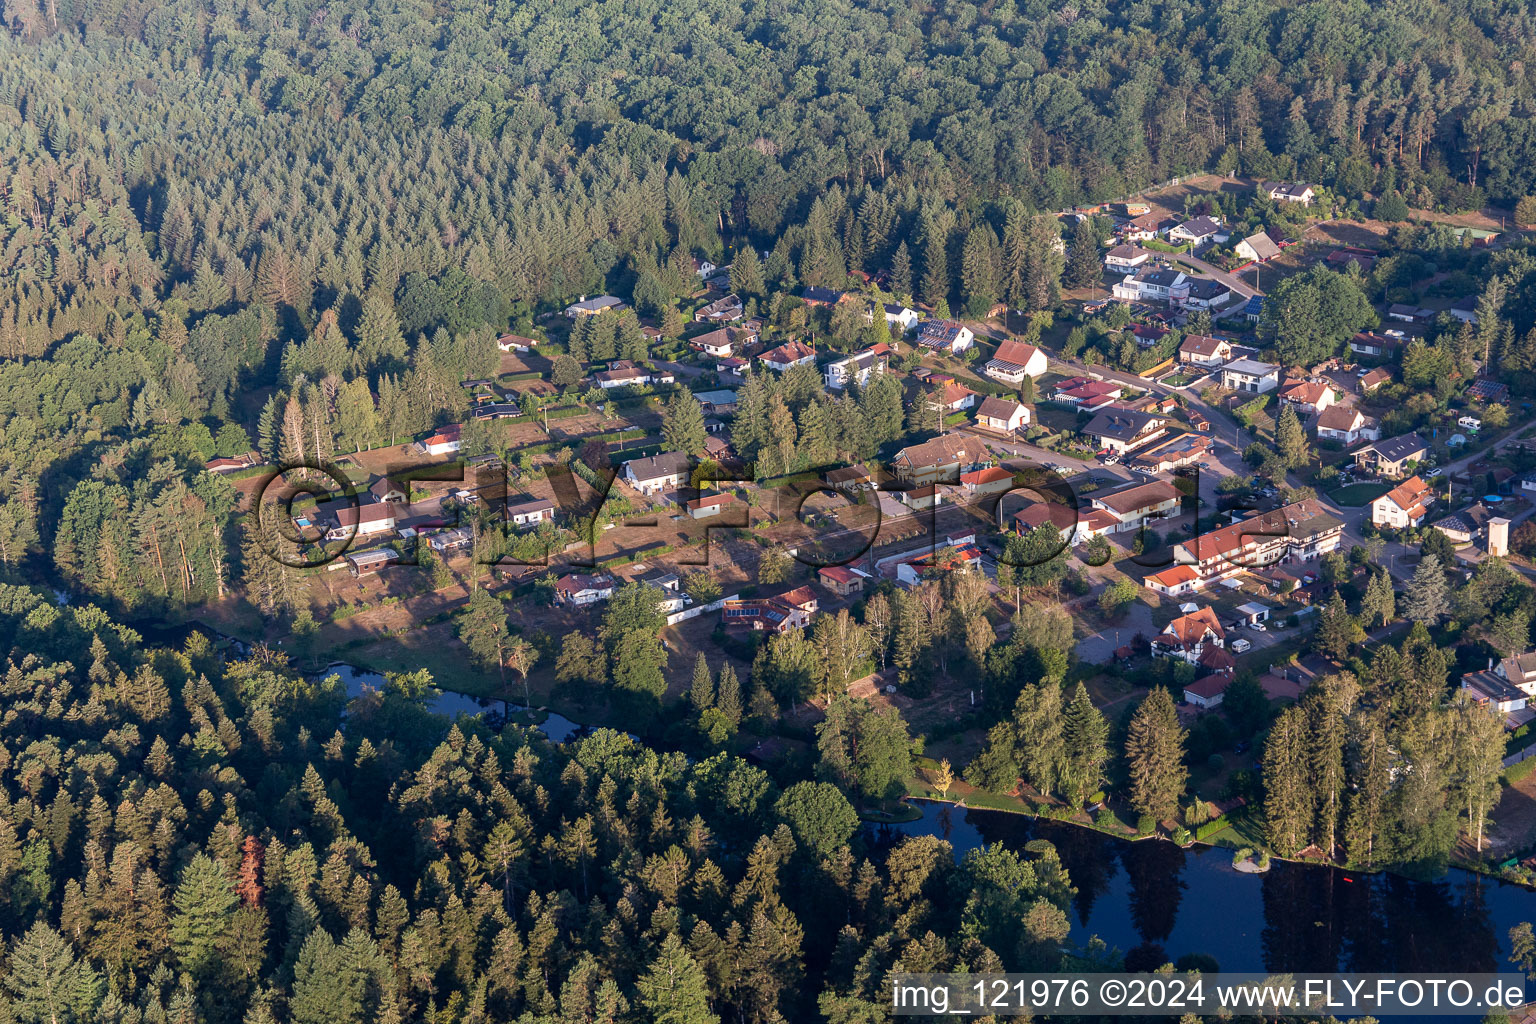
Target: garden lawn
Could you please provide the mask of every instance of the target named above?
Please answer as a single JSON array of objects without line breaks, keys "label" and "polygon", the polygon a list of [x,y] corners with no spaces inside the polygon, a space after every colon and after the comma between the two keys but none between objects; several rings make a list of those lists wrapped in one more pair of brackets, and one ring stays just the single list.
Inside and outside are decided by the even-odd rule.
[{"label": "garden lawn", "polygon": [[1393,485],[1389,483],[1379,482],[1361,482],[1327,491],[1329,497],[1342,506],[1355,507],[1365,506],[1390,490]]}]

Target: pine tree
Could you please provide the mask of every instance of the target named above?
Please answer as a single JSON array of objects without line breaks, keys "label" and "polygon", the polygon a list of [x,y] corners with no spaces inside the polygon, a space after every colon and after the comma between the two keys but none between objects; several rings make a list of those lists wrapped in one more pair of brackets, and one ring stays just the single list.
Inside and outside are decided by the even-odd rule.
[{"label": "pine tree", "polygon": [[1298,468],[1306,464],[1310,457],[1310,450],[1304,429],[1294,408],[1290,403],[1286,403],[1280,413],[1276,427],[1276,446],[1287,468],[1292,469]]},{"label": "pine tree", "polygon": [[898,245],[893,255],[891,267],[891,290],[896,296],[909,299],[912,294],[912,260],[905,238]]},{"label": "pine tree", "polygon": [[730,272],[731,289],[744,299],[753,296],[759,296],[765,293],[761,262],[756,251],[751,245],[747,244],[742,246],[733,260]]},{"label": "pine tree", "polygon": [[1389,573],[1378,567],[1372,571],[1361,604],[1361,618],[1366,628],[1386,625],[1396,617],[1396,598]]},{"label": "pine tree", "polygon": [[697,714],[715,705],[715,685],[705,655],[701,650],[696,657],[689,693],[689,698]]},{"label": "pine tree", "polygon": [[1100,283],[1103,278],[1103,269],[1100,262],[1099,247],[1090,224],[1086,220],[1079,222],[1074,231],[1065,274],[1065,283],[1074,288],[1081,288]]},{"label": "pine tree", "polygon": [[1265,788],[1264,814],[1266,839],[1275,850],[1285,856],[1292,856],[1309,843],[1314,795],[1309,787],[1307,756],[1308,739],[1305,712],[1299,706],[1291,706],[1282,711],[1272,727],[1263,753],[1263,776]]},{"label": "pine tree", "polygon": [[740,684],[734,667],[728,663],[720,670],[715,706],[733,726],[739,724],[742,716],[742,701]]},{"label": "pine tree", "polygon": [[1317,650],[1336,661],[1342,661],[1347,658],[1353,646],[1365,639],[1365,632],[1348,610],[1342,597],[1337,594],[1322,609],[1314,637],[1314,644]]},{"label": "pine tree", "polygon": [[1093,703],[1084,684],[1080,681],[1065,712],[1063,730],[1065,750],[1061,771],[1061,791],[1073,806],[1081,807],[1099,787],[1108,755],[1107,743],[1109,728],[1104,716]]},{"label": "pine tree", "polygon": [[1159,821],[1173,817],[1187,785],[1187,774],[1184,764],[1184,730],[1179,723],[1169,691],[1160,686],[1153,689],[1137,708],[1130,722],[1126,742],[1126,757],[1130,786],[1130,802],[1134,809]]},{"label": "pine tree", "polygon": [[674,393],[664,410],[662,434],[663,445],[666,451],[680,451],[695,457],[704,454],[707,435],[701,405],[691,392],[681,389]]},{"label": "pine tree", "polygon": [[77,959],[74,949],[59,933],[40,920],[12,945],[4,986],[10,996],[10,1016],[19,1024],[85,1024],[96,1019],[96,1009],[102,998],[105,980],[83,959]]},{"label": "pine tree", "polygon": [[170,928],[172,946],[183,969],[196,977],[204,977],[219,966],[224,939],[229,933],[239,899],[229,878],[220,863],[204,854],[198,854],[186,866],[172,901],[175,909]]},{"label": "pine tree", "polygon": [[1449,612],[1449,588],[1439,557],[1431,552],[1422,558],[1407,586],[1401,605],[1402,615],[1412,622],[1433,625]]},{"label": "pine tree", "polygon": [[371,370],[390,364],[402,364],[406,357],[407,349],[391,299],[387,294],[373,292],[365,300],[361,319],[357,329],[357,360],[361,367]]}]

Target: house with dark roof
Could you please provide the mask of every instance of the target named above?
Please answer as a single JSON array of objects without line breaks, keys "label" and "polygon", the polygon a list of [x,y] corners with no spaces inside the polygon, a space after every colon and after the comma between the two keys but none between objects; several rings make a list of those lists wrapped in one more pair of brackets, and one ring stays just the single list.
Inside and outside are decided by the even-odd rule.
[{"label": "house with dark roof", "polygon": [[1403,476],[1409,463],[1421,463],[1429,453],[1429,447],[1416,432],[1394,438],[1375,442],[1355,453],[1354,457],[1357,467],[1374,472],[1378,475],[1391,478]]},{"label": "house with dark roof", "polygon": [[1132,244],[1120,244],[1110,249],[1103,258],[1104,267],[1112,271],[1127,272],[1135,270],[1153,257],[1153,252]]},{"label": "house with dark roof", "polygon": [[694,316],[695,321],[700,323],[717,322],[726,322],[738,320],[744,315],[744,305],[742,300],[738,295],[729,294],[699,309]]},{"label": "house with dark roof", "polygon": [[557,506],[552,499],[537,498],[507,505],[505,515],[508,522],[519,528],[533,527],[543,522],[553,522]]},{"label": "house with dark roof", "polygon": [[843,301],[848,295],[843,292],[817,286],[808,286],[802,289],[800,296],[807,305],[816,306],[833,306]]},{"label": "house with dark roof", "polygon": [[851,382],[857,383],[860,387],[867,386],[872,375],[885,372],[888,368],[891,347],[882,342],[851,355],[827,364],[822,370],[828,390],[843,390]]},{"label": "house with dark roof", "polygon": [[1082,429],[1082,433],[1097,443],[1100,448],[1123,454],[1161,436],[1166,431],[1166,420],[1162,417],[1119,407],[1110,407],[1102,410]]},{"label": "house with dark roof", "polygon": [[626,308],[626,304],[619,298],[609,295],[604,295],[592,298],[583,297],[581,300],[566,307],[564,312],[567,317],[573,319],[598,315],[608,312],[618,311]]},{"label": "house with dark roof", "polygon": [[686,452],[670,452],[626,462],[623,468],[623,477],[635,489],[648,496],[681,487],[688,481],[692,468],[692,460]]},{"label": "house with dark roof", "polygon": [[1267,183],[1264,187],[1272,200],[1279,202],[1289,202],[1298,203],[1305,206],[1310,206],[1316,197],[1316,191],[1312,185],[1302,182],[1292,183],[1274,182]]},{"label": "house with dark roof", "polygon": [[1469,544],[1483,534],[1489,521],[1496,515],[1486,504],[1478,502],[1433,522],[1431,526],[1442,533],[1455,544]]},{"label": "house with dark roof", "polygon": [[616,584],[613,578],[605,574],[570,573],[557,580],[554,587],[554,598],[557,604],[580,606],[588,605],[611,598]]},{"label": "house with dark roof", "polygon": [[917,343],[924,348],[958,354],[970,348],[974,341],[974,332],[957,320],[926,320],[918,325]]},{"label": "house with dark roof", "polygon": [[1167,238],[1174,244],[1187,243],[1195,247],[1201,246],[1216,240],[1224,233],[1224,229],[1214,218],[1207,216],[1199,216],[1184,222],[1169,230]]}]

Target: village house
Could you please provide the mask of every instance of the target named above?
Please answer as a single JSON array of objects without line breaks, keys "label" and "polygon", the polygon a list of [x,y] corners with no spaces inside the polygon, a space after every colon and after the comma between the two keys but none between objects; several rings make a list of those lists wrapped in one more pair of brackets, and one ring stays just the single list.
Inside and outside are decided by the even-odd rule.
[{"label": "village house", "polygon": [[626,462],[623,468],[623,478],[640,493],[651,496],[683,486],[689,479],[692,468],[692,459],[684,452],[670,452]]},{"label": "village house", "polygon": [[1259,394],[1263,394],[1277,388],[1280,383],[1280,366],[1246,358],[1240,358],[1224,365],[1222,369],[1222,384],[1229,390]]},{"label": "village house", "polygon": [[839,596],[846,597],[863,592],[866,582],[873,577],[862,570],[849,566],[828,566],[818,569],[818,581],[831,592]]},{"label": "village house", "polygon": [[556,503],[550,499],[539,498],[508,505],[505,510],[506,521],[519,528],[534,527],[543,522],[553,522],[556,511]]},{"label": "village house", "polygon": [[957,320],[926,320],[918,325],[917,343],[924,348],[958,354],[969,349],[974,342],[974,332]]},{"label": "village house", "polygon": [[985,447],[979,439],[955,435],[946,435],[900,450],[892,461],[892,470],[903,482],[914,485],[958,480],[960,474],[986,457]]},{"label": "village house", "polygon": [[1202,584],[1201,578],[1192,566],[1182,564],[1177,564],[1171,567],[1149,575],[1144,579],[1143,584],[1146,588],[1171,597],[1185,596],[1196,592]]},{"label": "village house", "polygon": [[689,517],[696,520],[714,517],[718,515],[731,505],[740,503],[739,499],[732,493],[723,493],[693,499],[685,502]]},{"label": "village house", "polygon": [[1531,696],[1536,696],[1536,653],[1529,651],[1503,658],[1491,669],[1501,677]]},{"label": "village house", "polygon": [[1175,657],[1193,665],[1198,663],[1202,655],[1208,647],[1225,647],[1225,632],[1212,608],[1207,606],[1184,614],[1173,620],[1150,640],[1151,654],[1155,657]]},{"label": "village house", "polygon": [[794,366],[815,363],[815,352],[811,347],[797,340],[792,340],[761,354],[758,358],[761,363],[769,368],[778,372],[784,372]]},{"label": "village house", "polygon": [[1387,310],[1388,318],[1402,322],[1411,323],[1427,323],[1433,320],[1435,315],[1434,310],[1423,307],[1418,307],[1403,303],[1392,303]]},{"label": "village house", "polygon": [[368,489],[369,494],[378,502],[389,502],[404,503],[409,501],[410,494],[409,481],[382,477],[370,485]]},{"label": "village house", "polygon": [[1154,480],[1102,494],[1096,492],[1088,497],[1092,507],[1104,510],[1114,516],[1117,524],[1113,532],[1127,532],[1140,529],[1145,521],[1177,514],[1181,504],[1181,494],[1171,482]]},{"label": "village house", "polygon": [[613,578],[605,574],[592,574],[572,573],[559,578],[554,585],[554,596],[557,604],[575,606],[584,606],[611,598],[616,584]]},{"label": "village house", "polygon": [[802,289],[800,297],[808,306],[834,306],[842,302],[848,295],[843,292],[817,286],[808,286]]},{"label": "village house", "polygon": [[901,304],[883,304],[883,311],[884,318],[892,331],[898,335],[905,334],[919,321],[919,314],[914,310]]},{"label": "village house", "polygon": [[823,369],[826,386],[829,390],[843,390],[851,382],[855,382],[861,387],[867,386],[872,374],[885,372],[888,368],[891,347],[882,342],[854,354],[828,364]]},{"label": "village house", "polygon": [[956,381],[949,380],[942,383],[942,392],[938,399],[946,414],[955,412],[974,407],[977,403],[978,394]]},{"label": "village house", "polygon": [[[1225,690],[1229,687],[1233,679],[1231,675],[1220,673],[1213,673],[1195,680],[1183,688],[1184,699],[1188,703],[1204,710],[1208,710],[1220,706],[1224,699]],[[1244,644],[1248,641],[1237,641]]]},{"label": "village house", "polygon": [[1264,186],[1270,199],[1277,202],[1290,202],[1308,206],[1312,204],[1317,194],[1312,185],[1305,183],[1295,183],[1273,182]]},{"label": "village house", "polygon": [[1260,263],[1266,262],[1280,254],[1280,248],[1266,232],[1260,232],[1245,238],[1238,243],[1234,250],[1237,256],[1250,261]]},{"label": "village house", "polygon": [[1013,434],[1029,424],[1030,417],[1028,408],[1018,402],[995,396],[990,396],[981,402],[976,413],[976,424],[980,427],[1008,434]]},{"label": "village house", "polygon": [[401,557],[398,551],[390,547],[383,547],[359,551],[350,551],[343,557],[353,578],[357,578],[376,573],[388,566],[399,562]]},{"label": "village house", "polygon": [[1359,269],[1362,275],[1370,275],[1379,254],[1371,250],[1347,246],[1332,251],[1325,257],[1325,261],[1332,267],[1341,272],[1346,271],[1350,263],[1354,263]]},{"label": "village house", "polygon": [[1208,216],[1200,216],[1184,222],[1169,230],[1167,235],[1169,242],[1175,244],[1186,243],[1195,248],[1203,246],[1210,242],[1219,241],[1224,234],[1222,226],[1214,219]]},{"label": "village house", "polygon": [[1401,337],[1370,331],[1356,333],[1348,343],[1352,354],[1374,358],[1395,358],[1404,346]]},{"label": "village house", "polygon": [[1179,358],[1180,362],[1213,369],[1231,360],[1233,348],[1231,343],[1224,339],[1203,335],[1192,334],[1186,335],[1179,348]]},{"label": "village house", "polygon": [[855,465],[850,467],[841,468],[827,472],[824,476],[824,480],[831,489],[846,493],[852,493],[866,489],[872,489],[875,485],[872,473],[864,465]]},{"label": "village house", "polygon": [[1366,416],[1355,406],[1331,405],[1318,416],[1316,423],[1317,436],[1321,439],[1340,441],[1346,445],[1351,445],[1362,439],[1375,440],[1379,438],[1380,430],[1375,420]]},{"label": "village house", "polygon": [[1170,298],[1185,310],[1212,310],[1224,304],[1231,296],[1231,290],[1227,285],[1212,278],[1191,278],[1186,281],[1182,294],[1171,294]]},{"label": "village house", "polygon": [[909,490],[896,492],[896,497],[912,511],[921,511],[938,508],[944,503],[945,495],[943,489],[937,484],[930,483]]},{"label": "village house", "polygon": [[715,369],[717,374],[738,377],[744,376],[750,365],[748,360],[735,356],[731,356],[716,360]]},{"label": "village house", "polygon": [[1075,406],[1080,410],[1092,411],[1121,398],[1124,392],[1123,386],[1113,381],[1102,381],[1080,376],[1074,376],[1058,382],[1052,396],[1054,401]]},{"label": "village house", "polygon": [[1289,405],[1303,418],[1316,415],[1333,405],[1336,397],[1331,384],[1322,380],[1303,380],[1287,379],[1280,389],[1279,396],[1282,406]]},{"label": "village house", "polygon": [[1181,432],[1135,454],[1132,459],[1135,466],[1157,473],[1162,473],[1198,462],[1207,457],[1213,448],[1214,442],[1212,438],[1189,432]]},{"label": "village house", "polygon": [[1126,222],[1118,228],[1120,237],[1128,242],[1154,240],[1168,224],[1168,218],[1161,214],[1145,213]]},{"label": "village house", "polygon": [[331,507],[320,512],[335,523],[325,534],[325,540],[353,540],[359,542],[393,534],[396,527],[395,507],[392,503],[381,502],[359,505],[344,501],[328,503]]},{"label": "village house", "polygon": [[1044,352],[1036,346],[1021,341],[1005,341],[1000,343],[992,359],[988,361],[983,370],[987,376],[1016,387],[1027,377],[1038,378],[1048,371],[1048,359]]},{"label": "village house", "polygon": [[1489,507],[1481,502],[1471,505],[1434,522],[1430,525],[1441,532],[1455,545],[1469,544],[1484,534],[1489,521],[1496,515]]},{"label": "village house", "polygon": [[728,599],[721,603],[722,625],[744,627],[760,631],[783,633],[792,628],[806,628],[819,608],[819,601],[810,587],[800,586],[769,597],[738,598]]},{"label": "village house", "polygon": [[1181,290],[1188,280],[1182,271],[1144,266],[1135,273],[1126,275],[1122,280],[1113,284],[1111,290],[1113,298],[1125,302],[1145,302],[1158,301],[1167,302],[1177,294],[1182,294]]},{"label": "village house", "polygon": [[1419,526],[1426,517],[1428,509],[1435,499],[1434,488],[1415,474],[1371,502],[1371,523],[1379,528],[1402,529]]},{"label": "village house", "polygon": [[968,543],[930,552],[926,551],[911,556],[895,563],[895,575],[896,581],[909,587],[917,586],[926,573],[962,570],[979,571],[982,552],[973,544]]},{"label": "village house", "polygon": [[593,378],[598,387],[604,390],[650,384],[654,379],[652,371],[628,361],[616,361],[608,369],[594,374]]},{"label": "village house", "polygon": [[434,531],[426,537],[429,548],[439,555],[445,557],[467,552],[473,547],[474,535],[473,527],[462,526],[453,528]]},{"label": "village house", "polygon": [[461,429],[460,425],[455,424],[441,428],[435,433],[417,444],[422,454],[434,456],[451,454],[461,450]]},{"label": "village house", "polygon": [[1429,451],[1428,445],[1414,432],[1394,438],[1375,442],[1355,453],[1354,458],[1357,467],[1374,472],[1379,476],[1394,478],[1404,475],[1411,463],[1415,464],[1423,462]]},{"label": "village house", "polygon": [[740,319],[744,314],[744,305],[740,297],[734,294],[729,294],[708,304],[697,311],[694,316],[695,321],[700,323],[719,322],[728,322]]},{"label": "village house", "polygon": [[1174,548],[1174,562],[1192,567],[1199,578],[1197,588],[1242,572],[1269,565],[1284,557],[1304,561],[1317,559],[1339,547],[1344,523],[1328,512],[1314,499],[1304,499],[1177,543]]},{"label": "village house", "polygon": [[1465,674],[1461,677],[1460,689],[1475,706],[1492,709],[1508,717],[1505,724],[1507,729],[1513,729],[1531,718],[1528,707],[1528,693],[1517,687],[1493,671],[1479,671]]},{"label": "village house", "polygon": [[738,344],[749,344],[757,338],[755,334],[727,327],[699,335],[689,340],[688,347],[712,357],[724,358],[732,355]]},{"label": "village house", "polygon": [[1099,412],[1080,432],[1091,439],[1102,449],[1121,454],[1141,446],[1165,433],[1166,420],[1162,417],[1123,408],[1110,407]]},{"label": "village house", "polygon": [[1001,466],[994,466],[962,473],[960,480],[961,486],[969,497],[978,497],[989,494],[1004,493],[1012,489],[1014,484],[1014,477],[1011,471]]},{"label": "village house", "polygon": [[619,311],[626,308],[626,304],[619,298],[609,295],[605,295],[592,298],[581,297],[581,300],[566,307],[564,311],[565,316],[572,319],[600,315],[607,312]]},{"label": "village house", "polygon": [[1112,271],[1127,272],[1135,270],[1152,258],[1153,252],[1132,244],[1120,244],[1110,249],[1102,259],[1106,269]]},{"label": "village house", "polygon": [[504,352],[529,353],[538,343],[537,339],[511,334],[502,334],[497,339],[497,344],[500,351]]},{"label": "village house", "polygon": [[1359,379],[1358,386],[1362,394],[1369,394],[1382,385],[1392,380],[1392,372],[1383,366],[1369,371]]},{"label": "village house", "polygon": [[207,460],[204,468],[210,472],[220,475],[235,472],[261,464],[261,455],[254,451],[237,456],[229,457],[217,457]]}]

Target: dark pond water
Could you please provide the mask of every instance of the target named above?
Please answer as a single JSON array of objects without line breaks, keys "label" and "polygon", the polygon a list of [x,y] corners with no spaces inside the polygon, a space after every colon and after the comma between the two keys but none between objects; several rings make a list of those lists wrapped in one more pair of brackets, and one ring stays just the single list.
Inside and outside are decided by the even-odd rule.
[{"label": "dark pond water", "polygon": [[1386,873],[1368,875],[1322,867],[1275,862],[1267,874],[1242,874],[1231,867],[1232,851],[1218,848],[1181,849],[1166,841],[1127,842],[1084,828],[995,811],[969,810],[922,802],[923,819],[880,829],[883,834],[933,834],[952,842],[958,855],[984,844],[1001,843],[1020,852],[1031,838],[1054,843],[1077,891],[1072,910],[1073,939],[1082,942],[1095,935],[1126,953],[1146,944],[1161,947],[1170,961],[1191,952],[1211,955],[1226,971],[1371,972],[1459,971],[1480,972],[1508,971],[1508,930],[1519,921],[1536,921],[1536,892],[1455,869],[1433,881],[1418,881]]},{"label": "dark pond water", "polygon": [[[523,706],[469,695],[452,691],[440,690],[426,704],[430,711],[453,718],[490,712],[500,714],[505,710],[514,713],[523,710]],[[382,674],[342,663],[333,663],[316,677],[340,676],[349,696],[360,696],[365,687],[381,691],[387,682]],[[560,715],[550,712],[544,722],[536,727],[554,743],[562,743],[582,733],[587,728]]]}]

